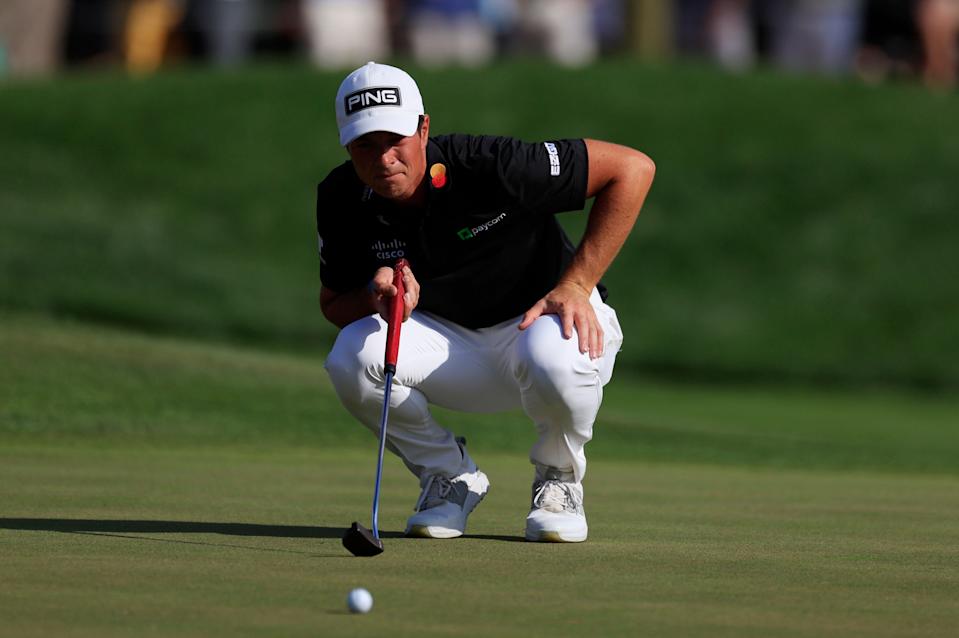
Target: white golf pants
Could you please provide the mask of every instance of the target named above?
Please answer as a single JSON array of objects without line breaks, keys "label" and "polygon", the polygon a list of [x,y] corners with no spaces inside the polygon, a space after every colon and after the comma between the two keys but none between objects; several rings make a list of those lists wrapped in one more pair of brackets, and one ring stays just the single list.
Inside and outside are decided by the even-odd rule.
[{"label": "white golf pants", "polygon": [[[477,470],[475,464],[450,433],[431,416],[430,403],[461,412],[490,413],[522,408],[533,422],[539,435],[530,453],[531,463],[573,473],[576,483],[581,482],[586,470],[585,444],[591,439],[594,420],[601,404],[604,385],[610,380],[617,352],[622,344],[622,333],[614,310],[603,302],[595,289],[590,299],[604,332],[604,355],[592,361],[588,354],[580,353],[576,336],[564,340],[557,315],[543,315],[524,331],[518,329],[520,317],[484,329],[470,330],[425,312],[414,311],[402,327],[397,367],[391,392],[387,444],[422,481],[435,472],[450,477]],[[355,418],[378,435],[385,388],[384,356],[387,325],[377,314],[355,321],[342,329],[324,365],[342,403]]]}]

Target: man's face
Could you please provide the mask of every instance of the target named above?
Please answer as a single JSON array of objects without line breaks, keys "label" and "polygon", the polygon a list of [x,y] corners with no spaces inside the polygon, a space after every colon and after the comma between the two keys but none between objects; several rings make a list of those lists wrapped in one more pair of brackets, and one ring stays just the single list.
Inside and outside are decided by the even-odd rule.
[{"label": "man's face", "polygon": [[424,178],[426,170],[426,148],[428,140],[429,116],[423,116],[423,123],[418,132],[406,137],[391,132],[371,132],[356,139],[347,146],[356,172],[360,179],[382,197],[402,202],[411,202]]}]

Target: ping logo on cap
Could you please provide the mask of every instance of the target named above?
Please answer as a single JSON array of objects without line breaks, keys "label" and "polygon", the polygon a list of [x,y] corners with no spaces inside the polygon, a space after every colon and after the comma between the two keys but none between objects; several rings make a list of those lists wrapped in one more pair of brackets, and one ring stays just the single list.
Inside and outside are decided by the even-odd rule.
[{"label": "ping logo on cap", "polygon": [[394,106],[398,107],[402,104],[399,87],[370,87],[351,93],[344,98],[345,113],[348,116],[368,108],[379,106]]}]

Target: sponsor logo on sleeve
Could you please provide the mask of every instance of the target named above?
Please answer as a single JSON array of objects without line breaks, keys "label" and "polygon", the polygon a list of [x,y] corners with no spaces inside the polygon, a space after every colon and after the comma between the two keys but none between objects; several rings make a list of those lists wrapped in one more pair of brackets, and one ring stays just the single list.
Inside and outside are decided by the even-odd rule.
[{"label": "sponsor logo on sleeve", "polygon": [[551,142],[545,142],[544,145],[548,153],[550,168],[550,176],[559,176],[561,171],[559,153],[555,144]]},{"label": "sponsor logo on sleeve", "polygon": [[322,264],[326,264],[323,254],[323,247],[324,243],[322,238],[319,233],[317,233],[318,245],[318,252],[320,261]]},{"label": "sponsor logo on sleeve", "polygon": [[354,92],[348,95],[344,99],[345,114],[349,116],[368,108],[380,106],[394,106],[398,107],[402,105],[400,91],[398,87],[371,87]]}]

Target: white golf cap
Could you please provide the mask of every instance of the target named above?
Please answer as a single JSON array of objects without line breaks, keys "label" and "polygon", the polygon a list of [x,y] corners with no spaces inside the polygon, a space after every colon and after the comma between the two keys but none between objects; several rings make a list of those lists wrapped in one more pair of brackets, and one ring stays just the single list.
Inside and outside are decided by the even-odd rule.
[{"label": "white golf cap", "polygon": [[371,61],[349,74],[340,86],[336,98],[336,116],[341,145],[346,146],[359,136],[376,131],[385,131],[407,136],[416,132],[420,116],[424,114],[423,101],[417,85],[411,76],[399,68]]}]

